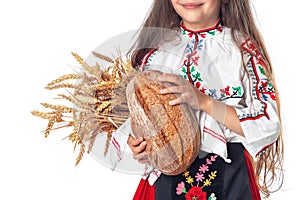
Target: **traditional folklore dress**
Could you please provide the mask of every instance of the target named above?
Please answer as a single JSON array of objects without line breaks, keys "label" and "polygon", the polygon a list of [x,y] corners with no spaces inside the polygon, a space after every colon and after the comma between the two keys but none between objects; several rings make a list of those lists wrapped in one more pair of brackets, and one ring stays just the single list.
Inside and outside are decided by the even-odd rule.
[{"label": "traditional folklore dress", "polygon": [[[197,31],[189,30],[181,23],[179,37],[172,42],[168,42],[155,51],[151,52],[145,56],[142,66],[143,70],[155,69],[165,72],[177,74],[190,82],[202,92],[217,100],[235,108],[245,137],[240,136],[218,122],[204,111],[197,111],[196,115],[199,121],[201,136],[201,150],[198,157],[193,164],[185,173],[175,176],[167,176],[146,164],[145,172],[133,200],[177,200],[181,199],[214,200],[239,200],[260,199],[258,188],[255,183],[252,165],[249,156],[255,157],[275,142],[279,135],[280,124],[277,112],[275,90],[266,76],[261,51],[252,44],[250,39],[245,39],[241,47],[237,47],[231,37],[231,30],[221,24],[220,20],[212,27]],[[127,142],[127,138],[130,133],[130,118],[124,125],[123,130],[127,130],[128,134],[118,134],[118,130],[114,135],[112,141],[111,155],[117,155],[111,159],[114,166],[120,161]]]}]

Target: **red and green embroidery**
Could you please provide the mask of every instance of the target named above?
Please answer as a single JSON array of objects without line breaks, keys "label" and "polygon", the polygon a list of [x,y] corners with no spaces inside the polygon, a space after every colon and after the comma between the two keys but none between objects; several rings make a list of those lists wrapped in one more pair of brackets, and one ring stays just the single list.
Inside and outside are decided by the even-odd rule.
[{"label": "red and green embroidery", "polygon": [[215,200],[217,199],[214,193],[207,197],[207,193],[203,190],[203,188],[211,186],[213,181],[217,176],[217,170],[211,171],[210,170],[210,165],[211,165],[215,162],[218,157],[218,155],[212,155],[211,157],[206,159],[206,164],[201,164],[203,165],[199,166],[198,171],[195,175],[191,175],[189,171],[187,171],[183,173],[183,177],[185,178],[185,182],[181,181],[178,185],[176,189],[176,194],[179,195],[184,195],[185,199],[188,200]]},{"label": "red and green embroidery", "polygon": [[[260,81],[260,83],[258,85],[258,90],[261,96],[261,98],[265,100],[266,102],[270,97],[272,100],[276,100],[275,90],[273,86],[269,81],[268,79],[264,78],[263,77]],[[259,70],[260,74],[261,74],[265,76],[266,75],[265,72],[264,68],[260,65],[258,65]],[[259,64],[259,61],[257,61],[257,64]]]},{"label": "red and green embroidery", "polygon": [[229,98],[241,98],[243,95],[243,91],[241,86],[226,86],[225,88],[217,89],[210,89],[205,86],[204,81],[201,75],[199,63],[200,58],[199,53],[203,48],[203,42],[207,35],[208,34],[212,36],[218,32],[222,32],[222,26],[220,22],[212,29],[204,30],[196,32],[187,29],[183,26],[182,33],[183,35],[187,35],[191,38],[191,42],[187,45],[185,53],[185,58],[181,68],[180,74],[182,77],[190,82],[202,92],[212,97],[221,101],[225,100]]},{"label": "red and green embroidery", "polygon": [[[206,87],[205,86],[204,81],[199,70],[196,69],[198,68],[194,65],[194,61],[193,64],[191,67],[190,72],[193,82],[194,85],[202,92],[212,97],[221,101],[223,101],[230,98],[242,98],[244,93],[243,88],[240,86],[229,86],[229,85],[223,88],[219,89],[210,89]],[[187,68],[183,66],[181,69],[181,76],[188,81]]]},{"label": "red and green embroidery", "polygon": [[259,118],[263,116],[269,118],[267,111],[267,101],[270,100],[276,101],[276,97],[275,90],[271,82],[267,79],[265,71],[265,67],[266,65],[264,61],[260,50],[252,43],[250,39],[248,39],[241,45],[244,51],[244,55],[249,57],[249,61],[246,67],[249,74],[249,76],[252,80],[252,95],[255,100],[257,100],[257,107],[255,112],[251,113],[243,113],[238,115],[240,121],[251,120]]},{"label": "red and green embroidery", "polygon": [[183,35],[187,35],[191,38],[192,38],[194,34],[198,34],[201,38],[206,38],[207,35],[212,35],[212,36],[216,35],[217,32],[221,32],[223,31],[223,27],[220,18],[213,27],[196,31],[191,30],[187,28],[182,24],[181,23],[182,33]]}]

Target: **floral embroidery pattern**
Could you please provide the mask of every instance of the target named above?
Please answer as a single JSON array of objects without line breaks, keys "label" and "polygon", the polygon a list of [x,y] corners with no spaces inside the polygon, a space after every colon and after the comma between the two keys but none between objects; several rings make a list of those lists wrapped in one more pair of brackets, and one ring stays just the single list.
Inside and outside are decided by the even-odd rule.
[{"label": "floral embroidery pattern", "polygon": [[217,89],[210,89],[205,86],[203,79],[201,75],[199,63],[200,58],[199,53],[203,48],[204,39],[209,35],[214,36],[218,32],[222,32],[222,25],[218,24],[215,29],[205,31],[201,32],[192,32],[188,30],[182,29],[182,34],[187,36],[191,39],[189,44],[188,42],[185,52],[185,58],[183,63],[181,67],[180,75],[185,79],[190,81],[196,87],[202,92],[212,97],[221,101],[225,100],[229,98],[241,98],[243,95],[243,91],[241,86],[226,86],[225,88]]},{"label": "floral embroidery pattern", "polygon": [[183,193],[188,193],[186,192],[185,183],[184,182],[180,182],[179,184],[178,182],[178,187],[176,189],[176,193],[177,195],[181,195]]},{"label": "floral embroidery pattern", "polygon": [[213,192],[209,197],[208,200],[217,200],[217,198]]},{"label": "floral embroidery pattern", "polygon": [[[188,53],[187,57],[195,56],[194,55],[198,52],[196,51],[201,51],[203,47],[203,39],[201,39],[198,41],[196,49],[194,49],[194,48],[196,41],[197,40],[193,39],[192,38],[191,43],[188,43],[186,49],[186,51],[184,52]],[[196,65],[198,65],[197,63]],[[198,58],[199,60],[199,57]]]},{"label": "floral embroidery pattern", "polygon": [[186,199],[189,200],[204,200],[208,199],[206,197],[206,192],[203,192],[201,187],[192,186],[192,187],[185,196]]},{"label": "floral embroidery pattern", "polygon": [[187,79],[198,88],[200,88],[202,80],[200,72],[196,70],[198,66],[198,62],[200,58],[198,55],[198,51],[201,51],[203,48],[203,42],[206,37],[207,39],[207,35],[211,35],[212,36],[216,35],[217,32],[222,32],[222,25],[220,19],[212,29],[207,29],[198,31],[194,31],[188,30],[182,23],[181,25],[182,31],[182,35],[187,35],[190,39],[190,43],[187,44],[186,51],[185,50],[186,55],[185,59],[181,68],[183,69],[181,71],[183,78]]},{"label": "floral embroidery pattern", "polygon": [[[207,193],[202,190],[204,189],[202,188],[211,186],[212,182],[216,177],[217,175],[217,171],[211,171],[210,173],[210,165],[211,165],[215,162],[218,157],[218,155],[212,155],[211,157],[206,159],[206,164],[203,164],[199,166],[198,171],[195,176],[190,175],[190,171],[187,171],[182,174],[185,178],[185,182],[182,181],[177,185],[176,192],[177,195],[185,195],[185,199],[188,200],[216,200],[215,194],[213,192],[207,199]],[[189,190],[188,186],[190,186]],[[185,183],[186,181],[187,185]]]}]

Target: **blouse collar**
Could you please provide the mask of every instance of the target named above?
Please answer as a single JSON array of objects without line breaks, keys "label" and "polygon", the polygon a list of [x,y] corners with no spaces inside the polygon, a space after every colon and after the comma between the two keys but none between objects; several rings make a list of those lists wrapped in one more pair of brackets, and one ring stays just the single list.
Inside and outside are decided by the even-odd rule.
[{"label": "blouse collar", "polygon": [[199,35],[203,38],[205,38],[208,34],[212,36],[213,36],[217,33],[221,33],[223,31],[223,27],[220,19],[218,19],[216,23],[211,27],[206,28],[204,29],[196,30],[192,30],[185,27],[181,21],[180,25],[182,32],[183,35],[187,35],[191,38],[194,35]]}]

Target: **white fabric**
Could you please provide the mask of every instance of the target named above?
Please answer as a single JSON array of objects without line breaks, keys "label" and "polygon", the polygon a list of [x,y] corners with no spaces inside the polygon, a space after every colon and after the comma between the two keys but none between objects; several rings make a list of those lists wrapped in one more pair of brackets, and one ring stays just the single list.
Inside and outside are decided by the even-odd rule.
[{"label": "white fabric", "polygon": [[110,153],[110,160],[113,171],[117,166],[118,162],[120,162],[126,149],[127,147],[128,149],[127,141],[130,134],[132,132],[130,122],[130,118],[128,118],[122,126],[121,126],[116,130],[118,131],[113,132],[109,149]]},{"label": "white fabric", "polygon": [[[200,76],[197,87],[206,94],[235,108],[239,118],[245,137],[240,136],[218,122],[206,113],[202,111],[197,111],[196,116],[198,117],[201,134],[201,150],[217,154],[221,156],[226,162],[230,162],[227,153],[227,142],[241,142],[253,157],[257,156],[263,149],[276,141],[279,134],[279,120],[277,114],[276,102],[274,99],[274,93],[272,86],[267,79],[262,68],[259,55],[252,47],[250,42],[245,41],[243,48],[243,56],[240,49],[233,42],[231,38],[231,30],[225,27],[218,26],[218,29],[214,30],[214,35],[207,32],[203,33],[204,37],[199,42],[197,54],[193,55],[195,70],[193,73],[199,72]],[[165,44],[151,56],[146,66],[145,70],[155,69],[168,73],[173,73],[185,77],[183,66],[187,54],[191,53],[187,49],[195,44],[195,35],[188,35],[188,31],[185,32],[177,42]],[[152,185],[159,176],[160,172],[146,164],[146,169],[144,174],[144,178],[148,177],[149,183]],[[125,146],[127,141],[126,134],[119,134],[119,129],[114,135],[115,138],[125,135],[125,138],[118,138],[119,144]],[[113,159],[114,162],[120,159]]]}]

